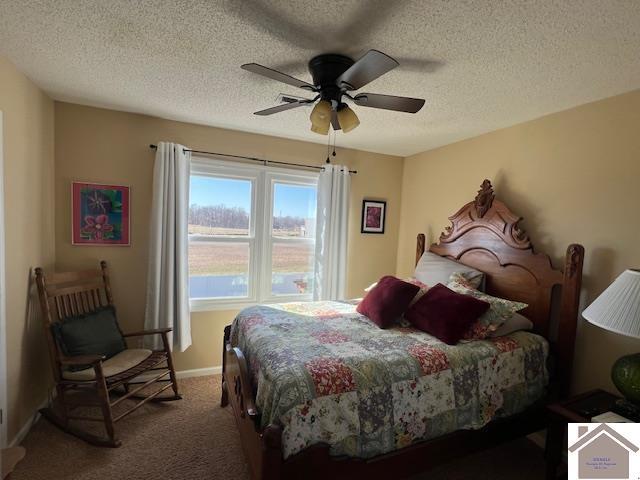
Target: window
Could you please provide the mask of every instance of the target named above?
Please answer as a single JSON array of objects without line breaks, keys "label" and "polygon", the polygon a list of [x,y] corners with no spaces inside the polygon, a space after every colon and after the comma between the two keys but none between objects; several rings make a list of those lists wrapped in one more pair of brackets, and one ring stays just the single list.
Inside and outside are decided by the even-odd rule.
[{"label": "window", "polygon": [[317,190],[317,174],[313,172],[301,172],[265,167],[231,165],[224,161],[194,159],[192,163],[189,220],[189,264],[191,305],[193,310],[203,310],[239,306],[246,303],[311,299],[313,292]]},{"label": "window", "polygon": [[316,210],[317,201],[315,184],[304,184],[281,181],[272,177],[271,205],[273,210],[270,216],[272,222],[269,240],[271,263],[271,295],[311,294],[313,290],[313,281],[315,248]]}]

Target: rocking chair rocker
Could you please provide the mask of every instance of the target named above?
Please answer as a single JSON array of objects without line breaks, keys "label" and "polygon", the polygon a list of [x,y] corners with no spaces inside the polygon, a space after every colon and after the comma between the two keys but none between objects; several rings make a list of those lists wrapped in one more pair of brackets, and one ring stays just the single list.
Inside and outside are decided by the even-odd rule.
[{"label": "rocking chair rocker", "polygon": [[[52,327],[56,324],[61,324],[65,319],[94,313],[106,307],[114,307],[106,261],[101,261],[99,269],[53,274],[46,278],[42,268],[35,268],[36,280],[57,395],[54,404],[40,410],[41,414],[59,428],[93,445],[112,447],[119,447],[122,443],[115,436],[114,424],[147,402],[171,401],[180,399],[168,338],[171,327],[123,334],[124,338],[161,335],[163,350],[153,350],[128,348],[108,359],[101,355],[86,355],[66,356]],[[72,423],[72,421],[84,421],[105,423],[106,438],[91,433]],[[100,407],[101,416],[74,415],[73,411],[79,407]],[[114,407],[123,408],[125,400],[133,400],[137,402],[115,415]],[[173,389],[173,396],[158,396],[169,388]],[[147,393],[153,385],[167,383]]]}]

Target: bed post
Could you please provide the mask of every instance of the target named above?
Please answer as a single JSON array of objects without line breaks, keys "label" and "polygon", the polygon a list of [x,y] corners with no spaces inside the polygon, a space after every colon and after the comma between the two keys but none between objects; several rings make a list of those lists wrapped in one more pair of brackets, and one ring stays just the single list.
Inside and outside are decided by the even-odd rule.
[{"label": "bed post", "polygon": [[281,480],[283,458],[282,441],[282,426],[271,424],[264,428],[261,436],[262,444],[262,454],[261,469],[262,475],[260,480]]},{"label": "bed post", "polygon": [[560,318],[556,343],[556,352],[558,359],[559,394],[561,398],[567,397],[570,391],[577,324],[579,312],[579,305],[584,254],[584,247],[579,244],[570,244],[566,252],[563,279]]},{"label": "bed post", "polygon": [[282,441],[282,427],[278,425],[269,425],[264,428],[260,428],[260,413],[256,407],[253,387],[246,359],[242,351],[230,344],[230,334],[231,326],[226,326],[225,331],[223,362],[223,386],[221,402],[221,406],[231,405],[237,426],[240,434],[242,446],[250,468],[253,480],[280,480],[283,462]]},{"label": "bed post", "polygon": [[226,346],[230,339],[230,334],[231,326],[227,325],[224,329],[224,333],[222,351],[222,368],[221,391],[221,399],[220,403],[221,407],[225,407],[229,404],[228,395],[228,391],[227,386],[225,381],[226,361]]},{"label": "bed post", "polygon": [[417,240],[416,253],[415,264],[417,265],[425,250],[426,240],[425,234],[421,233],[417,235]]}]

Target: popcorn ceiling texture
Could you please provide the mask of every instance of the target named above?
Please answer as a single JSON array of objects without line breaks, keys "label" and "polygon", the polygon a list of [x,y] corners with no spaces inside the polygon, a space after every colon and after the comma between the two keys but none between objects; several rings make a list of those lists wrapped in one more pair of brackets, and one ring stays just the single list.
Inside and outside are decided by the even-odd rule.
[{"label": "popcorn ceiling texture", "polygon": [[254,117],[251,112],[274,105],[279,92],[303,96],[305,92],[241,70],[240,63],[253,62],[284,68],[286,72],[310,80],[305,64],[313,55],[333,51],[358,56],[372,47],[398,58],[402,66],[365,87],[364,91],[426,98],[426,106],[416,115],[355,107],[362,126],[346,135],[338,133],[338,144],[347,147],[405,156],[640,87],[640,2],[588,0],[572,2],[531,1],[418,1],[380,0],[331,2],[316,0],[276,1],[258,0],[183,1],[73,0],[3,0],[0,4],[0,52],[55,99],[222,127],[323,143],[327,139],[309,132],[308,106],[269,117]]}]

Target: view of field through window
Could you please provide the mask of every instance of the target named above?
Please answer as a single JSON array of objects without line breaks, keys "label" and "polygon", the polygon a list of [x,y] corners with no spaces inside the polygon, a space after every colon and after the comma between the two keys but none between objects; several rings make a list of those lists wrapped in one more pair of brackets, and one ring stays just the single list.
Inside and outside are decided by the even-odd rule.
[{"label": "view of field through window", "polygon": [[[192,175],[189,217],[189,252],[190,298],[218,298],[247,297],[249,290],[249,264],[251,256],[250,238],[252,185],[251,180]],[[272,230],[263,234],[270,235],[271,257],[271,295],[288,295],[312,292],[313,284],[313,262],[315,246],[316,186],[274,182],[272,191],[273,207]],[[258,237],[262,232],[255,232]]]},{"label": "view of field through window", "polygon": [[311,293],[313,288],[313,265],[315,249],[316,207],[316,186],[305,186],[280,183],[275,183],[273,187],[273,226],[271,234],[272,238],[272,287],[271,291],[273,295]]}]

